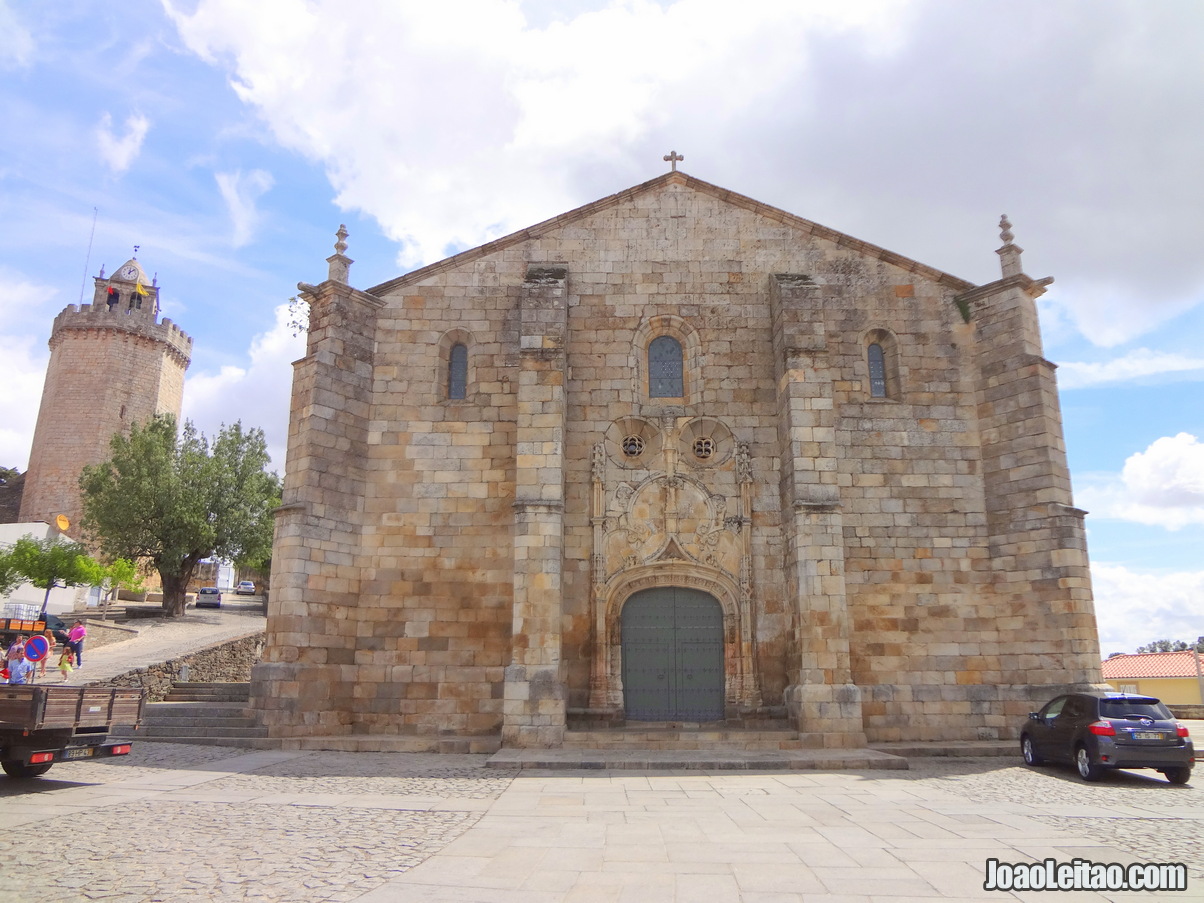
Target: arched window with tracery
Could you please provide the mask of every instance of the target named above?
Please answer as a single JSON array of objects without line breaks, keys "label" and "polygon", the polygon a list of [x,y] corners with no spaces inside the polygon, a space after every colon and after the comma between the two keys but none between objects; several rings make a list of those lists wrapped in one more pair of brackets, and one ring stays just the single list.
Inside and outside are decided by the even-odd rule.
[{"label": "arched window with tracery", "polygon": [[448,367],[446,393],[447,399],[466,399],[468,376],[468,350],[466,345],[462,343],[456,343],[451,347],[448,358]]},{"label": "arched window with tracery", "polygon": [[666,335],[662,335],[652,340],[648,347],[649,397],[678,398],[684,396],[684,362],[682,345],[677,339]]}]

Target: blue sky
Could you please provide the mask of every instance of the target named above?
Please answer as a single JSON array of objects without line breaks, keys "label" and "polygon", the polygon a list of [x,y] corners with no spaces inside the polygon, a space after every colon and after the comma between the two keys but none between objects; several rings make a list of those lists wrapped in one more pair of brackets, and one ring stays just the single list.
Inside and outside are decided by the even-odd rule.
[{"label": "blue sky", "polygon": [[1086,509],[1103,652],[1129,650],[1154,638],[1204,636],[1204,264],[1198,243],[1204,199],[1204,81],[1196,44],[1204,28],[1204,5],[1093,0],[992,4],[875,0],[853,3],[751,0],[734,9],[720,0],[412,3],[328,0],[193,1],[0,0],[0,110],[8,137],[0,151],[0,356],[9,387],[0,399],[0,465],[26,466],[54,317],[105,264],[109,273],[133,253],[160,281],[163,310],[195,338],[184,411],[208,435],[234,419],[266,429],[275,461],[283,462],[291,361],[302,353],[283,306],[300,281],[320,281],[340,222],[349,229],[353,284],[364,287],[656,176],[671,147],[686,155],[682,170],[979,283],[998,278],[998,218],[1008,213],[1029,275],[1057,279],[1040,303],[1046,356],[1057,363],[1076,504]]}]

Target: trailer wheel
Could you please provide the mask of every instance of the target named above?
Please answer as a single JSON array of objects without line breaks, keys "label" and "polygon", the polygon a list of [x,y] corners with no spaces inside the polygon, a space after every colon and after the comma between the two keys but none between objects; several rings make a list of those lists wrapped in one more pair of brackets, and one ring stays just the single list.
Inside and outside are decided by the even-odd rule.
[{"label": "trailer wheel", "polygon": [[27,764],[11,760],[0,761],[0,768],[11,778],[19,779],[36,777],[45,774],[51,767],[53,763]]}]

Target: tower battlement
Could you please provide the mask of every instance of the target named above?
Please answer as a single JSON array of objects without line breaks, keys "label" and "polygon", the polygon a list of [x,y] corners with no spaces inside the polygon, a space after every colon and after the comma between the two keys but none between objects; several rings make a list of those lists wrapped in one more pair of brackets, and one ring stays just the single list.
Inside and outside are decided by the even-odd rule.
[{"label": "tower battlement", "polygon": [[170,351],[181,358],[184,366],[190,363],[193,339],[168,317],[159,320],[153,306],[129,309],[103,304],[70,304],[54,320],[50,341],[52,349],[57,343],[63,332],[70,330],[108,330],[122,332],[167,345]]},{"label": "tower battlement", "polygon": [[156,278],[148,275],[136,258],[131,258],[107,278],[101,268],[91,304],[68,305],[55,318],[49,340],[50,355],[19,516],[21,521],[54,523],[59,515],[67,516],[70,536],[77,537],[83,512],[78,480],[83,467],[109,458],[111,438],[162,414],[180,415],[185,374],[191,360],[193,340],[170,319],[159,319],[159,288]]}]

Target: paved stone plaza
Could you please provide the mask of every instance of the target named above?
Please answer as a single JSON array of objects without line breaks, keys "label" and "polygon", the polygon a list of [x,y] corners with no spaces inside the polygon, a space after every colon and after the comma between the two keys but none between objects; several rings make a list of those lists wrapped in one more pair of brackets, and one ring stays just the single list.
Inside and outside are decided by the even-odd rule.
[{"label": "paved stone plaza", "polygon": [[0,779],[3,873],[19,882],[21,900],[191,903],[214,900],[504,903],[584,903],[588,901],[794,903],[857,903],[946,900],[1159,900],[1167,894],[988,892],[981,890],[986,857],[1012,862],[1080,857],[1098,862],[1188,861],[1192,883],[1175,900],[1204,899],[1204,809],[1199,788],[1170,786],[1153,772],[1122,772],[1097,785],[1084,785],[1068,771],[1025,768],[1011,759],[913,760],[911,771],[841,772],[512,772],[484,767],[485,756],[258,751],[139,742],[129,759],[57,765],[46,777],[26,783]]}]

